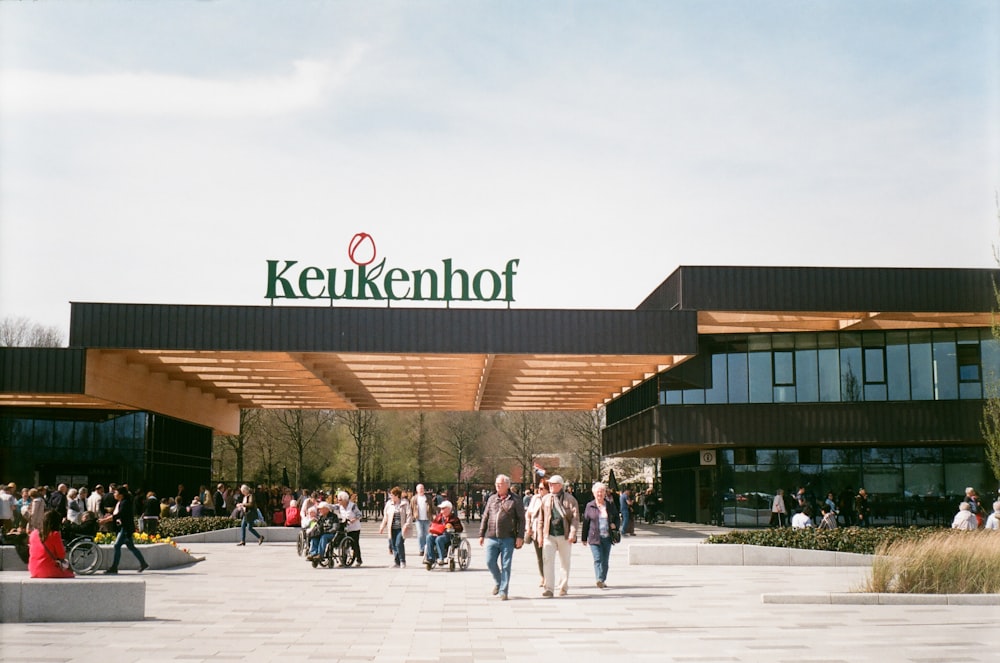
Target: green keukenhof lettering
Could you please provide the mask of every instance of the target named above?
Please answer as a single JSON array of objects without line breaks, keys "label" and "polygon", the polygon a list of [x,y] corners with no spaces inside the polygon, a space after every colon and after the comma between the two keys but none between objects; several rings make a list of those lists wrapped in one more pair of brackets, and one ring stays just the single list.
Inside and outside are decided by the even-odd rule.
[{"label": "green keukenhof lettering", "polygon": [[349,269],[305,266],[296,270],[297,260],[267,260],[267,282],[266,299],[329,299],[331,303],[335,300],[440,301],[514,301],[513,283],[520,259],[509,259],[501,272],[488,268],[477,270],[471,278],[468,270],[455,267],[452,259],[442,259],[442,269],[436,270],[432,268],[409,270],[397,267],[386,268],[386,259],[373,266],[358,264]]}]

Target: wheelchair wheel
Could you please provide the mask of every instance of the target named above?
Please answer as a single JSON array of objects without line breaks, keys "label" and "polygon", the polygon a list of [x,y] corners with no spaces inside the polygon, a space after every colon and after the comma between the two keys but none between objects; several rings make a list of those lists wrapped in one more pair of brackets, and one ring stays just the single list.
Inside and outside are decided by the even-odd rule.
[{"label": "wheelchair wheel", "polygon": [[349,567],[354,564],[356,557],[356,552],[354,548],[352,539],[346,536],[340,543],[338,547],[337,557],[342,567]]},{"label": "wheelchair wheel", "polygon": [[297,539],[297,552],[298,556],[302,557],[305,553],[307,549],[307,541],[306,534],[305,530],[300,530]]},{"label": "wheelchair wheel", "polygon": [[467,538],[462,540],[458,547],[456,552],[457,562],[460,569],[463,570],[467,569],[471,560],[471,546]]},{"label": "wheelchair wheel", "polygon": [[88,575],[94,573],[100,566],[102,559],[101,549],[93,540],[87,539],[79,539],[71,544],[67,553],[67,559],[73,572],[80,575]]}]

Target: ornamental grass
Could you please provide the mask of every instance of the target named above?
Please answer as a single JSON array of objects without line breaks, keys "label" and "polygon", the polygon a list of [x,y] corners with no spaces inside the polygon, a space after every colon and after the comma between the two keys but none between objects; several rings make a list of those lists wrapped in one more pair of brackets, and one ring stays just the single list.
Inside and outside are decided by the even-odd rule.
[{"label": "ornamental grass", "polygon": [[882,593],[959,594],[1000,593],[1000,534],[992,531],[980,531],[968,532],[947,530],[937,532],[918,540],[899,540],[880,546],[876,554],[870,577],[859,591]]}]

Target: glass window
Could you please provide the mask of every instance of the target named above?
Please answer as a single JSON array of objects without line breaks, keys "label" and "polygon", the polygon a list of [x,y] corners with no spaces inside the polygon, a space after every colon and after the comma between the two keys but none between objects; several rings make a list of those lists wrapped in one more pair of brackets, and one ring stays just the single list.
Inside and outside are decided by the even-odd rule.
[{"label": "glass window", "polygon": [[863,486],[870,495],[883,495],[897,497],[903,493],[903,481],[902,468],[897,465],[888,464],[882,465],[874,464],[863,466]]},{"label": "glass window", "polygon": [[793,363],[795,371],[795,392],[797,402],[815,402],[819,400],[819,386],[817,360],[817,351],[813,349],[796,349]]},{"label": "glass window", "polygon": [[723,403],[727,402],[727,356],[724,354],[713,354],[711,358],[711,387],[706,390],[705,399],[706,403]]},{"label": "glass window", "polygon": [[794,356],[794,352],[790,351],[781,350],[773,352],[773,373],[775,386],[784,386],[793,385],[795,376]]},{"label": "glass window", "polygon": [[930,332],[910,332],[910,364],[911,398],[915,400],[934,400],[934,380],[931,356],[931,339]]},{"label": "glass window", "polygon": [[846,402],[857,402],[863,400],[862,387],[862,356],[860,344],[860,334],[854,333],[843,333],[841,337],[840,358],[841,388],[842,400]]},{"label": "glass window", "polygon": [[902,451],[904,463],[941,463],[943,458],[943,451],[941,447],[915,447],[911,448],[904,448]]},{"label": "glass window", "polygon": [[958,387],[957,354],[954,331],[950,330],[934,331],[932,335],[933,341],[933,363],[935,383],[935,400],[952,400],[958,398]]},{"label": "glass window", "polygon": [[897,464],[901,462],[901,450],[898,448],[875,448],[870,447],[862,449],[862,459],[864,464],[890,464],[895,463]]},{"label": "glass window", "polygon": [[683,404],[705,404],[705,390],[701,389],[689,389],[687,390],[683,390]]},{"label": "glass window", "polygon": [[834,465],[856,465],[860,464],[861,458],[860,448],[850,448],[832,449],[826,448],[822,450],[822,462],[825,466]]},{"label": "glass window", "polygon": [[866,384],[877,383],[885,383],[886,379],[885,360],[885,347],[866,347],[864,350],[864,380]]},{"label": "glass window", "polygon": [[53,421],[49,420],[35,420],[33,428],[33,446],[44,448],[51,448],[53,445]]},{"label": "glass window", "polygon": [[748,362],[750,401],[756,403],[768,403],[773,401],[772,357],[771,352],[750,352]]},{"label": "glass window", "polygon": [[682,394],[680,390],[664,390],[660,392],[661,404],[672,405],[677,405],[682,404]]},{"label": "glass window", "polygon": [[729,353],[727,356],[728,382],[728,403],[747,403],[749,398],[749,391],[747,357],[747,353]]},{"label": "glass window", "polygon": [[73,421],[54,421],[52,431],[52,446],[56,448],[65,449],[71,448],[73,444]]},{"label": "glass window", "polygon": [[981,496],[983,492],[981,487],[992,484],[992,481],[987,482],[985,463],[980,462],[976,463],[945,463],[944,468],[945,495],[964,496],[966,487],[975,487]]},{"label": "glass window", "polygon": [[909,355],[907,344],[907,332],[888,332],[886,336],[886,360],[887,398],[894,401],[909,400],[910,396]]},{"label": "glass window", "polygon": [[837,347],[837,334],[818,334],[818,365],[819,387],[819,398],[821,402],[836,402],[840,400],[840,380],[839,353]]},{"label": "glass window", "polygon": [[981,380],[980,361],[980,347],[978,341],[959,341],[957,344],[957,357],[959,378],[960,382],[978,382]]},{"label": "glass window", "polygon": [[942,463],[922,463],[918,464],[904,464],[903,470],[904,484],[903,489],[905,497],[938,497],[944,495],[944,467]]}]

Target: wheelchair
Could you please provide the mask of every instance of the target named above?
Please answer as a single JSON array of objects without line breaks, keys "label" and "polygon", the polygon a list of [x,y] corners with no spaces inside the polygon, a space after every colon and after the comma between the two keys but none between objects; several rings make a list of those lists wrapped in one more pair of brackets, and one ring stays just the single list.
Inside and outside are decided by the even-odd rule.
[{"label": "wheelchair", "polygon": [[346,533],[346,522],[339,522],[333,538],[329,541],[320,555],[311,560],[313,568],[323,567],[330,568],[337,566],[346,568],[352,566],[356,560],[356,552],[353,541]]},{"label": "wheelchair", "polygon": [[[447,564],[449,571],[455,571],[456,568],[463,570],[467,569],[471,560],[471,545],[463,533],[454,532],[450,526],[446,531],[446,535],[450,537],[449,544],[443,561]],[[433,566],[427,564],[427,570],[431,570]]]}]

